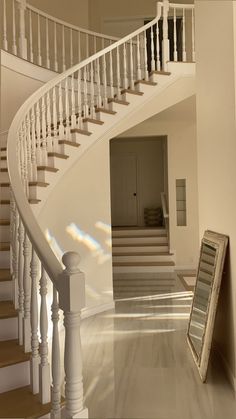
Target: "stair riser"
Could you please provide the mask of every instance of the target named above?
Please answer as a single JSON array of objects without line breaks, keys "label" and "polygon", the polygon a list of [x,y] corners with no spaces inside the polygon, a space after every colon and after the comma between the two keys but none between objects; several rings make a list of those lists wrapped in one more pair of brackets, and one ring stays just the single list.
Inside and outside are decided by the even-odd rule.
[{"label": "stair riser", "polygon": [[37,174],[37,178],[38,182],[42,182],[49,183],[49,184],[53,182],[54,182],[55,177],[56,173],[52,172],[48,172],[43,170],[42,171],[38,171]]},{"label": "stair riser", "polygon": [[0,319],[0,341],[8,340],[13,339],[17,339],[18,337],[18,319],[16,318],[9,318],[7,319]]},{"label": "stair riser", "polygon": [[10,226],[4,226],[0,225],[0,241],[3,242],[9,242],[10,238]]},{"label": "stair riser", "polygon": [[144,92],[144,94],[147,93],[151,92],[156,87],[152,85],[147,85],[140,83],[139,83],[135,85],[135,90],[139,92]]},{"label": "stair riser", "polygon": [[113,255],[116,255],[120,253],[125,253],[125,252],[129,253],[133,252],[135,253],[142,252],[140,253],[147,252],[159,252],[163,253],[164,252],[168,252],[168,247],[167,245],[159,246],[134,246],[130,245],[132,246],[121,246],[119,247],[113,246],[112,251]]},{"label": "stair riser", "polygon": [[5,219],[9,219],[10,215],[10,205],[0,205],[0,218],[3,219],[3,218]]},{"label": "stair riser", "polygon": [[16,364],[4,368],[0,368],[0,393],[1,393],[12,390],[18,388],[26,386],[30,384],[30,365],[29,361],[28,361]]},{"label": "stair riser", "polygon": [[0,187],[0,195],[2,200],[6,199],[10,199],[10,191],[9,187]]},{"label": "stair riser", "polygon": [[113,245],[120,244],[126,245],[128,244],[132,245],[145,243],[143,244],[149,244],[151,245],[153,243],[167,244],[167,237],[130,237],[128,238],[116,237],[112,239],[112,243]]},{"label": "stair riser", "polygon": [[114,255],[112,259],[114,263],[117,262],[159,262],[163,261],[168,262],[172,262],[173,260],[173,255],[165,255],[145,256],[129,256],[122,256]]},{"label": "stair riser", "polygon": [[45,197],[47,193],[46,189],[47,189],[46,187],[32,186],[30,186],[30,191],[29,193],[30,199],[36,199],[43,200]]},{"label": "stair riser", "polygon": [[109,114],[102,112],[97,112],[96,115],[98,120],[102,120],[104,123],[112,121],[115,121],[116,114]]},{"label": "stair riser", "polygon": [[112,237],[119,237],[128,236],[132,237],[141,236],[154,236],[163,235],[167,233],[165,229],[137,229],[131,230],[129,229],[125,230],[121,229],[123,230],[113,230],[112,233]]},{"label": "stair riser", "polygon": [[12,281],[4,281],[0,282],[0,301],[7,301],[11,300],[13,295],[12,290],[12,285],[13,285]]},{"label": "stair riser", "polygon": [[66,159],[62,159],[57,157],[48,157],[48,166],[50,167],[54,167],[60,170],[63,169],[64,169],[66,163]]},{"label": "stair riser", "polygon": [[[101,125],[89,122],[84,122],[83,125],[83,129],[93,133],[96,131],[96,134],[98,134],[104,130],[104,129],[103,125]],[[77,142],[79,142],[78,140]]]},{"label": "stair riser", "polygon": [[[78,153],[79,150],[80,152],[81,147],[73,147],[67,144],[61,144],[60,147],[60,153],[67,155],[73,155],[73,153]],[[71,141],[78,142],[76,143],[81,144],[81,141],[76,141],[76,140],[72,138]],[[85,140],[88,141],[89,141],[89,137],[86,136]],[[74,136],[78,135],[80,134],[71,134]],[[83,137],[85,137],[84,135]]]},{"label": "stair riser", "polygon": [[158,87],[165,85],[167,83],[168,79],[170,76],[163,74],[152,74],[151,78],[150,76],[150,81],[155,82],[158,84]]},{"label": "stair riser", "polygon": [[141,103],[143,100],[143,96],[141,95],[137,95],[128,93],[124,93],[123,95],[122,93],[121,99],[126,101],[130,103],[130,105]]},{"label": "stair riser", "polygon": [[172,266],[143,266],[145,267],[135,266],[130,267],[124,266],[126,267],[113,267],[113,273],[136,273],[157,272],[172,272],[174,271],[174,267]]},{"label": "stair riser", "polygon": [[10,252],[8,251],[0,251],[0,266],[2,269],[9,268],[10,264]]},{"label": "stair riser", "polygon": [[109,103],[109,108],[108,108],[109,110],[117,112],[120,116],[121,115],[123,111],[123,113],[127,112],[128,108],[129,110],[129,105],[125,105],[113,102]]}]

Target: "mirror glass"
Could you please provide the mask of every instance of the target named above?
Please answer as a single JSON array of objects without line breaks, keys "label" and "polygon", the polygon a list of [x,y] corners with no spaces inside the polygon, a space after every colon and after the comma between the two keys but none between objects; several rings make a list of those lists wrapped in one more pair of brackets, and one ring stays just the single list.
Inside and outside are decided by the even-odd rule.
[{"label": "mirror glass", "polygon": [[227,236],[209,231],[206,231],[202,240],[199,262],[195,288],[187,335],[189,344],[195,361],[198,367],[201,378],[205,382],[210,351],[216,310],[224,262],[228,238]]}]

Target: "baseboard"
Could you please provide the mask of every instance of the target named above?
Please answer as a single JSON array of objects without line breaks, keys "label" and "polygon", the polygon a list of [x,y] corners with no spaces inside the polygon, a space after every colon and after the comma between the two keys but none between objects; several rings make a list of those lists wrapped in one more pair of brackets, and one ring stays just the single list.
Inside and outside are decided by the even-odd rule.
[{"label": "baseboard", "polygon": [[115,308],[115,303],[116,302],[112,301],[111,302],[90,307],[85,307],[87,308],[82,309],[81,314],[81,318],[84,319],[100,313],[110,310]]},{"label": "baseboard", "polygon": [[235,396],[236,398],[236,378],[233,373],[226,359],[222,353],[216,341],[214,341],[213,344],[213,348],[222,363],[223,368],[225,372],[227,378],[233,390],[234,390]]}]

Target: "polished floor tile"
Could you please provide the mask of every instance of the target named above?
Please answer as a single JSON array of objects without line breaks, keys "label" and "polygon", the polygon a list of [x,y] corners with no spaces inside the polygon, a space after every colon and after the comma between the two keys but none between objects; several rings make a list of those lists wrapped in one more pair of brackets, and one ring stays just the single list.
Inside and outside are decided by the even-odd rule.
[{"label": "polished floor tile", "polygon": [[160,290],[154,286],[148,294],[148,281],[145,286],[136,288],[134,278],[131,286],[116,294],[117,298],[115,309],[82,321],[82,343],[83,347],[85,402],[89,410],[89,418],[100,419],[139,419],[235,419],[236,413],[236,403],[233,392],[226,378],[217,356],[212,356],[207,383],[202,384],[186,341],[186,333],[192,297],[192,292],[185,289],[178,278],[164,276],[155,280],[164,282]]}]

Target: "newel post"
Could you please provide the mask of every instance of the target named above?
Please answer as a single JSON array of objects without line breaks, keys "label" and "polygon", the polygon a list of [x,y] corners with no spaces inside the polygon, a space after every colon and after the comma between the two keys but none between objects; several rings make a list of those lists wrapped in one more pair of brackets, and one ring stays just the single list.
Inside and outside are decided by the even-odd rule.
[{"label": "newel post", "polygon": [[21,58],[26,59],[27,59],[27,40],[25,35],[26,29],[25,31],[26,24],[25,26],[26,7],[26,0],[16,0],[18,1],[19,13],[19,49]]},{"label": "newel post", "polygon": [[169,4],[169,0],[163,0],[163,32],[162,51],[162,60],[163,70],[166,71],[167,69],[167,62],[169,61],[170,57],[170,51],[168,33],[168,20]]},{"label": "newel post", "polygon": [[58,287],[59,297],[59,306],[64,312],[65,340],[64,366],[65,370],[65,379],[66,419],[81,418],[88,418],[88,410],[83,405],[83,387],[82,364],[82,355],[80,334],[81,310],[85,305],[85,278],[84,273],[79,270],[78,266],[80,259],[79,255],[74,252],[68,252],[63,255],[62,259],[65,269],[59,279]]}]

